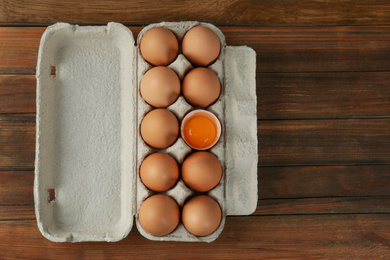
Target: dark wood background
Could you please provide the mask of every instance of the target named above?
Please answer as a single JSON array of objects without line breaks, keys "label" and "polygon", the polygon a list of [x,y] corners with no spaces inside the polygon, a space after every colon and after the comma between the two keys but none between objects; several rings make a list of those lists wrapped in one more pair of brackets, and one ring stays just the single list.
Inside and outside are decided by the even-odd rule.
[{"label": "dark wood background", "polygon": [[[113,1],[109,0],[71,1],[0,0],[0,259],[57,259],[108,259],[143,258],[148,259],[175,258],[288,259],[341,258],[390,259],[390,3],[386,1],[313,0],[293,1],[238,0],[232,1],[209,0],[205,1]],[[35,133],[35,70],[39,41],[45,27],[58,21],[89,25],[106,23],[112,21],[123,23],[136,33],[150,22],[196,20],[209,22],[219,26],[226,36],[228,45],[248,45],[257,51],[257,75],[259,162],[258,169],[259,197],[257,210],[251,216],[227,217],[225,229],[214,243],[183,243],[150,241],[140,235],[134,227],[128,238],[116,243],[54,243],[47,240],[39,233],[36,223],[33,201],[33,188]]]}]

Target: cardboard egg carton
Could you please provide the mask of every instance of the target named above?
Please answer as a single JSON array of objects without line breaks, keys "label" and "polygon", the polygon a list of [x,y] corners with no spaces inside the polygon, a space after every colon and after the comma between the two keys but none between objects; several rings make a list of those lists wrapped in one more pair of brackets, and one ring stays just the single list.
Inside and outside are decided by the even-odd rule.
[{"label": "cardboard egg carton", "polygon": [[[101,241],[119,241],[128,235],[135,219],[137,228],[142,235],[153,240],[188,241],[201,241],[210,242],[216,239],[223,230],[226,215],[250,215],[257,207],[257,125],[255,71],[256,66],[255,51],[245,46],[234,47],[226,45],[224,36],[220,30],[211,24],[195,22],[166,22],[147,26],[138,35],[137,46],[131,32],[127,27],[117,23],[110,23],[106,26],[81,26],[59,23],[48,27],[42,37],[39,50],[37,70],[37,118],[34,196],[38,228],[47,239],[58,242]],[[145,187],[139,177],[139,167],[145,157],[156,151],[168,153],[176,159],[180,165],[191,150],[180,136],[172,146],[162,150],[153,149],[146,145],[139,134],[139,126],[145,114],[152,109],[140,96],[139,83],[144,73],[152,67],[142,58],[138,46],[144,32],[154,27],[165,27],[174,32],[180,42],[186,32],[196,25],[208,26],[219,36],[222,45],[220,57],[208,67],[218,75],[222,88],[220,98],[207,109],[219,117],[222,127],[222,134],[218,143],[209,151],[217,156],[223,167],[223,176],[221,182],[206,194],[217,200],[221,207],[223,214],[221,223],[217,230],[208,236],[198,237],[188,232],[181,223],[173,232],[165,236],[154,236],[144,231],[138,221],[138,210],[143,201],[154,193]],[[187,198],[195,194],[180,179],[175,186],[164,193],[170,196],[182,207]],[[183,116],[194,109],[181,95],[176,102],[167,108],[175,114],[181,123]],[[193,65],[180,53],[175,61],[167,66],[176,72],[181,80]]]}]

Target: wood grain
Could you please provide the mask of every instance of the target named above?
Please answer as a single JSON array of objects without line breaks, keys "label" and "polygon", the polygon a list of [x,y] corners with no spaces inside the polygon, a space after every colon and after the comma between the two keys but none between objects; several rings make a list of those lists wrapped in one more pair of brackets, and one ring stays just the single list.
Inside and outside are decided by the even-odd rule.
[{"label": "wood grain", "polygon": [[259,199],[283,199],[325,197],[359,197],[390,196],[390,165],[355,165],[351,166],[312,166],[290,167],[258,167],[258,181]]},{"label": "wood grain", "polygon": [[45,28],[33,28],[29,29],[27,28],[5,27],[0,27],[0,74],[35,74],[35,69],[37,62],[37,57],[40,40]]},{"label": "wood grain", "polygon": [[[251,216],[272,216],[295,215],[312,215],[351,214],[390,214],[390,196],[376,196],[374,197],[338,197],[316,198],[277,199],[259,200],[255,211]],[[0,221],[19,220],[17,221],[30,220],[36,220],[34,204],[8,205],[0,205]],[[26,200],[32,200],[32,196]]]},{"label": "wood grain", "polygon": [[[390,26],[362,27],[314,27],[287,28],[281,27],[262,28],[250,27],[239,28],[233,27],[224,27],[220,28],[225,35],[227,44],[234,46],[246,45],[251,47],[257,52],[257,72],[311,72],[360,71],[389,71],[390,47]],[[0,74],[35,74],[39,41],[45,28],[39,27],[30,28],[24,27],[0,27]],[[130,27],[136,36],[142,27]]]},{"label": "wood grain", "polygon": [[[361,197],[372,198],[377,196],[382,198],[390,195],[390,165],[362,165],[358,166],[315,166],[293,167],[258,167],[258,196],[260,200],[292,199],[311,198]],[[20,205],[33,203],[33,189],[34,171],[0,171],[0,205]]]},{"label": "wood grain", "polygon": [[204,243],[187,243],[150,241],[140,235],[134,228],[128,237],[118,243],[54,243],[47,240],[40,234],[34,220],[17,221],[13,220],[0,222],[0,239],[3,243],[3,247],[0,253],[0,258],[15,259],[37,258],[44,259],[56,259],[60,258],[77,259],[121,259],[131,257],[137,259],[165,259],[170,258],[189,259],[201,258],[216,259],[265,259],[269,258],[298,259],[313,259],[320,258],[337,259],[386,258],[390,257],[389,239],[390,235],[390,214],[370,214],[354,215],[348,214],[344,215],[262,216],[228,217],[226,223],[225,228],[218,239],[210,244]]},{"label": "wood grain", "polygon": [[[0,254],[0,259],[193,259],[203,258],[216,259],[390,259],[390,5],[389,1],[315,0],[269,1],[265,0],[201,1],[172,1],[97,0],[92,3],[69,0],[60,1],[2,0],[0,6]],[[39,232],[35,218],[33,195],[35,140],[35,70],[40,39],[46,26],[59,21],[85,25],[104,24],[113,20],[128,25],[136,37],[143,25],[162,21],[197,20],[211,22],[218,26],[225,35],[227,45],[252,47],[257,53],[256,79],[258,103],[258,139],[259,143],[258,192],[259,199],[256,211],[250,216],[228,217],[222,235],[214,243],[165,243],[150,241],[140,235],[134,228],[128,237],[117,243],[53,243],[45,239]]]},{"label": "wood grain", "polygon": [[33,193],[34,171],[0,171],[0,205],[13,206],[19,205],[34,204]]},{"label": "wood grain", "polygon": [[311,73],[257,73],[257,91],[258,103],[257,110],[259,119],[325,119],[348,118],[386,118],[390,117],[390,90],[389,86],[390,78],[390,72],[315,72]]},{"label": "wood grain", "polygon": [[34,168],[35,146],[35,116],[22,116],[20,115],[16,116],[4,114],[0,114],[0,147],[1,151],[0,156],[0,170],[30,170]]},{"label": "wood grain", "polygon": [[[257,73],[256,77],[257,81],[258,113],[258,119],[319,119],[324,118],[328,119],[353,118],[385,118],[390,116],[390,89],[388,85],[390,81],[390,72],[328,72],[312,73]],[[0,113],[35,113],[35,103],[36,81],[34,75],[0,75]]]},{"label": "wood grain", "polygon": [[243,0],[227,1],[216,0],[208,1],[185,1],[179,2],[172,0],[166,0],[162,2],[152,1],[109,1],[97,0],[92,4],[71,0],[67,0],[59,2],[26,0],[22,1],[3,0],[0,12],[0,25],[47,25],[59,21],[83,24],[103,24],[109,21],[115,21],[130,25],[141,25],[159,21],[173,21],[190,20],[207,21],[217,25],[244,25],[259,26],[282,25],[309,25],[313,24],[324,25],[357,25],[390,24],[390,6],[388,1],[357,1],[346,0],[340,1],[308,0],[300,1],[296,0],[290,1]]},{"label": "wood grain", "polygon": [[258,126],[258,137],[259,165],[264,166],[312,165],[342,165],[365,164],[388,164],[390,161],[390,139],[389,135],[390,119],[369,119],[365,120],[355,119],[347,120],[288,120],[280,121],[276,120],[264,121],[259,121]]},{"label": "wood grain", "polygon": [[255,49],[257,53],[257,69],[261,72],[324,72],[347,71],[389,71],[390,45],[390,27],[352,27],[329,27],[275,28],[253,29],[254,38],[250,36],[245,38],[245,43]]},{"label": "wood grain", "polygon": [[25,205],[0,205],[0,222],[2,221],[19,220],[17,221],[30,220],[35,220],[36,219],[35,214],[34,204],[27,204]]},{"label": "wood grain", "polygon": [[264,216],[275,215],[296,215],[319,214],[342,214],[383,213],[390,214],[390,196],[376,196],[374,197],[347,197],[307,198],[285,199],[281,199],[259,200],[258,203],[257,208],[253,215],[260,215]]},{"label": "wood grain", "polygon": [[35,98],[36,100],[36,83],[35,76],[31,75],[0,75],[0,113],[35,113],[36,111]]},{"label": "wood grain", "polygon": [[[264,166],[335,165],[372,164],[390,164],[390,140],[389,135],[390,119],[351,119],[349,120],[273,120],[259,121],[258,127],[259,139],[259,165]],[[0,170],[26,170],[33,169],[35,140],[35,115],[22,115],[8,116],[0,115],[0,144],[3,150],[0,162]]]},{"label": "wood grain", "polygon": [[[305,167],[260,167],[258,183],[259,197],[258,207],[253,215],[309,214],[342,213],[390,213],[390,170],[390,165],[366,165],[364,166],[327,166]],[[2,212],[0,219],[18,218],[13,212],[18,211],[23,218],[27,217],[34,218],[33,205],[33,191],[34,171],[0,171],[0,212]]]}]

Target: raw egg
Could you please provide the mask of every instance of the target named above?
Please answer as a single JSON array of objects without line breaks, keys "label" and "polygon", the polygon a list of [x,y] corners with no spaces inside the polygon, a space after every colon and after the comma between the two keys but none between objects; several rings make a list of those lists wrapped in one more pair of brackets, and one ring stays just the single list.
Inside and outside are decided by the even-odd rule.
[{"label": "raw egg", "polygon": [[155,153],[148,156],[142,163],[140,167],[140,177],[145,186],[152,190],[160,192],[165,191],[171,188],[176,182],[178,178],[179,174],[179,168],[177,163],[174,158],[167,154],[163,153]]},{"label": "raw egg", "polygon": [[160,194],[149,197],[145,200],[140,207],[138,215],[139,221],[140,224],[145,231],[153,235],[157,236],[161,236],[166,235],[172,232],[177,226],[179,222],[180,218],[180,212],[179,208],[177,204],[173,199],[165,195]]},{"label": "raw egg", "polygon": [[140,44],[140,51],[142,56],[146,61],[155,66],[164,66],[169,64],[177,57],[179,47],[177,38],[170,30],[162,27],[157,27],[150,29],[145,33],[141,39]]},{"label": "raw egg", "polygon": [[159,108],[168,106],[175,102],[178,97],[180,93],[180,82],[179,78],[175,72],[168,67],[158,66],[159,67],[154,67],[145,73],[140,83],[140,92],[143,99],[149,104],[155,107]]},{"label": "raw egg", "polygon": [[140,130],[141,135],[144,141],[150,146],[158,149],[162,149],[167,147],[173,144],[177,138],[179,133],[179,125],[178,121],[176,117],[173,113],[166,109],[156,109],[149,112],[143,119],[141,123]]},{"label": "raw egg", "polygon": [[204,108],[209,106],[217,100],[220,94],[221,90],[221,85],[218,77],[214,72],[207,68],[200,67],[192,70],[184,77],[183,82],[182,90],[184,98],[192,105],[196,107]]},{"label": "raw egg", "polygon": [[210,234],[214,232],[218,227],[221,221],[222,214],[221,209],[218,203],[212,198],[208,196],[204,195],[198,195],[198,196],[191,198],[184,206],[182,210],[182,220],[183,224],[188,231],[193,234],[197,236],[205,236]]},{"label": "raw egg", "polygon": [[193,64],[197,66],[207,66],[216,60],[219,55],[221,47],[220,40],[214,31],[207,27],[203,26],[196,26],[188,31],[185,35],[182,42],[182,51],[185,57]]},{"label": "raw egg", "polygon": [[195,110],[187,114],[183,119],[181,127],[181,134],[184,140],[191,148],[199,150],[205,150],[210,148],[215,145],[219,138],[221,134],[221,125],[219,121],[215,115],[208,111],[199,109],[200,110]]},{"label": "raw egg", "polygon": [[195,152],[185,159],[182,165],[182,176],[183,180],[187,186],[193,190],[200,192],[205,192],[210,190],[216,186],[220,182],[222,175],[222,167],[220,162],[216,156],[209,152],[203,151]]}]

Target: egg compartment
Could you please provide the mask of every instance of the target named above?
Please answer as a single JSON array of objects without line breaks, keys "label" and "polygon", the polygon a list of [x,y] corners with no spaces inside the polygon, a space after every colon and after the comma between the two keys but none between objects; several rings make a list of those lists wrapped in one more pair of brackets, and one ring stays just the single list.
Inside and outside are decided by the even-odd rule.
[{"label": "egg compartment", "polygon": [[[217,74],[221,84],[221,93],[217,101],[205,109],[215,114],[221,123],[222,133],[218,142],[209,151],[216,155],[221,163],[223,170],[223,175],[219,184],[209,192],[203,193],[212,197],[219,203],[222,211],[222,219],[218,229],[208,236],[200,237],[195,236],[185,229],[182,223],[171,233],[165,236],[155,236],[150,234],[143,230],[136,215],[136,225],[141,234],[149,239],[154,240],[181,241],[203,241],[210,242],[216,239],[223,229],[226,214],[225,205],[225,168],[224,163],[225,153],[224,148],[225,144],[224,97],[223,47],[221,53],[215,62],[208,67]],[[147,145],[138,133],[138,140],[137,163],[138,169],[144,159],[151,153],[160,152],[168,153],[181,165],[185,157],[194,150],[187,145],[180,135],[173,145],[165,149],[154,149]],[[214,26],[206,23],[191,22],[189,23],[175,23],[153,24],[146,27],[140,32],[137,40],[139,45],[141,39],[145,32],[150,29],[156,27],[163,27],[172,31],[176,36],[180,42],[187,31],[193,27],[199,25],[207,26],[213,30],[219,36],[222,47],[226,44],[222,32]],[[140,94],[139,88],[141,79],[146,72],[153,67],[143,59],[139,49],[138,50],[138,60],[137,64],[138,70],[138,124],[139,126],[144,116],[154,108],[146,103]],[[182,209],[183,203],[191,197],[198,193],[187,187],[180,177],[177,184],[168,191],[163,193],[172,197]],[[179,120],[180,126],[182,120],[185,115],[196,108],[190,105],[181,94],[174,103],[167,107],[168,110],[174,113]],[[176,72],[181,82],[186,74],[194,67],[181,52],[174,61],[167,66]],[[137,205],[136,212],[138,212],[140,206],[146,198],[156,193],[148,189],[140,179],[138,170],[137,179]]]},{"label": "egg compartment", "polygon": [[[146,30],[155,27],[165,27],[173,31],[180,41],[188,30],[197,25],[207,26],[217,33],[221,40],[221,53],[215,62],[208,67],[216,73],[220,80],[222,88],[219,99],[205,110],[213,112],[221,122],[222,132],[220,139],[210,150],[220,160],[224,173],[219,184],[206,194],[214,198],[222,208],[222,220],[217,230],[208,236],[198,237],[190,234],[181,223],[170,235],[158,237],[146,233],[138,223],[138,209],[143,200],[154,193],[145,187],[139,177],[139,167],[145,157],[154,152],[169,153],[180,165],[188,154],[194,151],[179,137],[173,145],[165,149],[154,149],[145,144],[139,133],[140,122],[146,113],[153,109],[140,97],[139,82],[143,75],[151,66],[144,61],[129,29],[119,23],[110,23],[106,26],[81,26],[59,23],[48,27],[42,37],[38,55],[37,74],[37,117],[34,201],[39,230],[48,239],[55,242],[104,241],[118,241],[127,236],[133,225],[134,217],[139,232],[149,239],[159,240],[212,242],[222,232],[226,215],[248,215],[255,210],[257,203],[257,131],[255,69],[256,60],[254,50],[244,46],[236,47],[226,46],[223,34],[213,25],[196,22],[155,23],[144,28],[138,36],[138,42]],[[163,193],[172,197],[180,207],[191,197],[198,194],[190,189],[179,179],[175,186]],[[175,114],[180,123],[185,114],[195,109],[180,95],[175,103],[166,108]],[[180,79],[194,66],[181,54],[168,66],[176,72]],[[50,77],[50,66],[56,66],[56,78]]]}]

